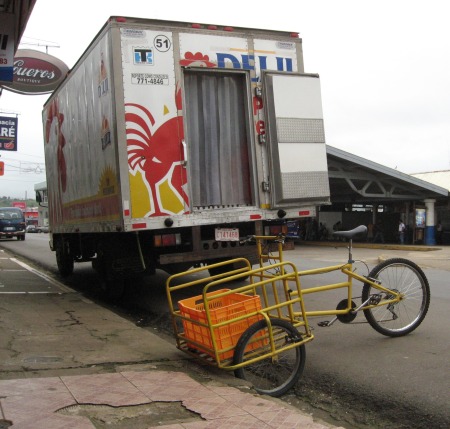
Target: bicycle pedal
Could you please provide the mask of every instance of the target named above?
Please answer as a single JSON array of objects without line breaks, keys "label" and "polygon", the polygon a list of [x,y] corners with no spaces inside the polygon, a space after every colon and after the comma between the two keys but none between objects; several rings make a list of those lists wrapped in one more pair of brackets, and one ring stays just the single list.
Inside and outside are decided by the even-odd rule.
[{"label": "bicycle pedal", "polygon": [[318,326],[323,327],[328,327],[330,325],[330,321],[321,321],[323,322],[318,322]]}]

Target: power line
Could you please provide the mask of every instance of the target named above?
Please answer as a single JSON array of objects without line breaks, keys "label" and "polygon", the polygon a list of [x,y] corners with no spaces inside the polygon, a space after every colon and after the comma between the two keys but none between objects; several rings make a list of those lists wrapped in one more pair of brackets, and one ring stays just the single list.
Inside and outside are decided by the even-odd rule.
[{"label": "power line", "polygon": [[[48,55],[48,49],[51,48],[60,48],[60,46],[56,42],[48,41],[26,37],[28,39],[37,41],[37,43],[33,43],[24,41],[22,37],[22,39],[20,43],[20,45],[29,46],[35,46],[44,47],[46,48],[46,52]],[[39,43],[42,42],[44,43]]]},{"label": "power line", "polygon": [[[20,157],[25,156],[33,158],[37,158],[44,159],[45,157],[44,155],[32,154],[30,154],[20,153]],[[0,157],[4,160],[8,159],[9,160],[16,161],[20,161],[20,159],[12,158],[3,158],[0,153]],[[7,155],[11,156],[10,154]]]},{"label": "power line", "polygon": [[0,113],[5,114],[11,115],[15,115],[16,117],[20,115],[22,113],[13,111],[0,110]]},{"label": "power line", "polygon": [[38,163],[26,161],[19,161],[14,160],[19,165],[11,164],[10,161],[4,163],[10,172],[22,174],[22,173],[27,174],[31,173],[34,174],[45,174],[45,163]]},{"label": "power line", "polygon": [[0,179],[0,184],[4,182],[24,183],[29,184],[35,184],[40,181],[38,181],[30,178],[29,180],[21,179],[23,180],[15,179],[5,179],[3,175]]},{"label": "power line", "polygon": [[42,39],[30,37],[31,36],[23,36],[21,40],[23,39],[27,39],[37,41],[48,43],[51,43],[57,45],[57,43],[55,42]]}]

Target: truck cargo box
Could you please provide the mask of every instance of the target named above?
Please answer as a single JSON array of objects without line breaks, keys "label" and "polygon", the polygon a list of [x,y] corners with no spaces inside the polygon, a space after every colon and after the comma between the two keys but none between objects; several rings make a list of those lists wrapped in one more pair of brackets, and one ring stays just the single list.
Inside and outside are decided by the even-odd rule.
[{"label": "truck cargo box", "polygon": [[117,260],[119,253],[110,250],[124,242],[127,257],[136,258],[140,267],[201,263],[249,253],[247,249],[236,255],[240,236],[263,231],[265,226],[291,219],[315,216],[316,206],[330,202],[319,75],[304,73],[301,40],[296,33],[278,31],[118,17],[111,17],[58,88],[45,104],[43,114],[49,212],[53,244],[61,270],[70,274],[74,261],[97,261],[108,247],[108,260]]}]

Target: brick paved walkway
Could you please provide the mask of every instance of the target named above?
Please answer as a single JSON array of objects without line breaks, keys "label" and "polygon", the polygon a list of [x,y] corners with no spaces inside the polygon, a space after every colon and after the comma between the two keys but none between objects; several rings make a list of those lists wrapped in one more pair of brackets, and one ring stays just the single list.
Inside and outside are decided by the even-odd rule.
[{"label": "brick paved walkway", "polygon": [[[132,429],[150,428],[171,429],[224,429],[239,428],[254,429],[277,428],[328,429],[330,426],[314,422],[311,417],[285,405],[280,401],[271,398],[243,392],[233,387],[202,384],[181,372],[156,371],[132,371],[94,375],[68,376],[11,380],[0,381],[0,396],[1,414],[0,427],[18,429],[93,429],[101,427]],[[154,404],[175,402],[191,412],[187,417],[169,417],[144,409]],[[106,426],[95,425],[96,406],[106,408],[107,412],[100,419]],[[140,406],[140,413],[133,414],[134,406]],[[148,420],[138,420],[144,417]]]}]

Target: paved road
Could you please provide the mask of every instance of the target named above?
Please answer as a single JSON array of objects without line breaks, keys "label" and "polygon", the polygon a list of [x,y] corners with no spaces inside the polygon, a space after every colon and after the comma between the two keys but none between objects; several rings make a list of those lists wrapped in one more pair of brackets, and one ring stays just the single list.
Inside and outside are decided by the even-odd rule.
[{"label": "paved road", "polygon": [[[391,428],[450,427],[450,384],[449,380],[450,368],[449,352],[450,332],[447,327],[450,292],[448,285],[448,278],[450,267],[450,248],[426,252],[405,248],[401,251],[388,248],[374,249],[355,249],[353,257],[362,259],[370,268],[384,258],[398,256],[412,259],[424,269],[431,286],[431,304],[429,313],[421,326],[413,333],[405,337],[394,339],[382,336],[365,323],[348,325],[337,323],[330,328],[320,328],[312,321],[316,338],[307,348],[307,363],[303,379],[294,392],[286,395],[285,400],[302,408],[310,404],[316,414],[322,409],[324,415],[332,415],[347,428],[376,427],[381,418],[387,417]],[[128,311],[131,317],[142,316],[142,322],[150,324],[152,329],[161,328],[161,336],[167,327],[167,306],[164,288],[165,274],[159,273],[134,287],[127,296],[120,311]],[[345,248],[314,246],[298,246],[293,250],[285,253],[285,258],[295,263],[299,269],[304,269],[342,262],[347,257]],[[81,264],[66,284],[76,288],[94,298],[98,297],[95,286],[97,278],[87,264]],[[47,243],[38,235],[34,237],[30,235],[25,243],[32,250],[32,257],[51,272],[55,269],[54,254],[46,250]],[[322,301],[318,297],[308,296],[307,308],[332,304],[336,305],[343,297],[333,292]],[[29,251],[19,242],[0,242],[15,252]],[[304,288],[315,284],[315,280],[311,283],[305,280]],[[357,268],[363,273],[366,266],[362,263]],[[392,425],[392,418],[397,418],[396,426]],[[364,322],[359,315],[355,322]]]},{"label": "paved road", "polygon": [[[305,374],[315,383],[320,384],[325,395],[324,402],[331,399],[338,402],[341,395],[353,403],[359,403],[361,408],[373,408],[366,415],[376,419],[376,410],[381,414],[397,414],[400,421],[408,415],[416,415],[416,427],[434,427],[427,423],[427,416],[443,415],[447,425],[450,421],[450,332],[448,328],[450,297],[448,279],[450,268],[450,247],[439,251],[394,250],[385,249],[354,249],[354,259],[361,259],[371,267],[381,260],[392,257],[401,257],[413,260],[423,269],[429,281],[431,290],[431,301],[429,313],[420,327],[409,335],[399,338],[388,338],[377,333],[366,323],[347,325],[337,323],[330,328],[321,328],[312,320],[316,338],[308,347],[308,356]],[[346,250],[341,248],[306,246],[284,254],[301,269],[337,263],[345,258]],[[319,297],[306,296],[306,306],[316,305],[323,308],[327,301],[319,301]],[[366,273],[364,263],[358,265],[358,272]],[[335,293],[335,305],[345,294]],[[361,313],[354,322],[366,322]],[[358,421],[354,426],[359,427]],[[313,302],[307,300],[311,297]]]}]

